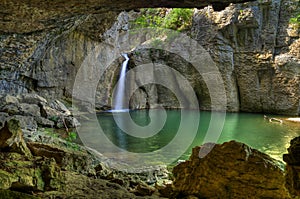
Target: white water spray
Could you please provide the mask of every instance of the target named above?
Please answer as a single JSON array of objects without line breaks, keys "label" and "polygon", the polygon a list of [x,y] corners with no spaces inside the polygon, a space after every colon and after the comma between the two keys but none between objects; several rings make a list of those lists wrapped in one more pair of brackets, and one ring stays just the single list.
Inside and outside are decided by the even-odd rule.
[{"label": "white water spray", "polygon": [[122,64],[118,86],[116,90],[116,95],[114,103],[114,110],[112,111],[123,111],[124,109],[124,104],[125,86],[125,79],[126,71],[129,60],[129,58],[127,54],[122,54],[122,55],[125,59],[125,60]]}]

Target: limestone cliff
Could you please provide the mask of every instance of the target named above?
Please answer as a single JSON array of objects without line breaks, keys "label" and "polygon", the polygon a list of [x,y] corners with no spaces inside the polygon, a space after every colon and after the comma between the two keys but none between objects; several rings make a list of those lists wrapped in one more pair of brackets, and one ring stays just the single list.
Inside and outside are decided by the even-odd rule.
[{"label": "limestone cliff", "polygon": [[[294,115],[299,115],[299,100],[300,92],[299,87],[300,83],[299,74],[299,30],[291,27],[288,23],[292,12],[296,9],[297,1],[276,0],[233,5],[220,12],[216,12],[210,7],[196,11],[193,18],[193,24],[190,33],[191,37],[196,40],[207,50],[218,67],[222,75],[226,90],[227,102],[227,111],[234,111],[259,112]],[[209,109],[210,105],[210,99],[205,84],[196,74],[190,75],[192,69],[187,63],[183,63],[173,56],[160,55],[160,57],[155,53],[149,53],[148,56],[140,52],[135,54],[136,66],[150,59],[155,63],[163,63],[168,64],[188,77],[199,99],[201,109]],[[160,92],[163,88],[157,87],[157,102],[169,107],[176,106],[176,99],[167,91]],[[152,96],[146,87],[139,91],[143,96]],[[145,105],[141,105],[134,100],[132,107],[145,107]],[[149,97],[150,107],[153,100]]]},{"label": "limestone cliff", "polygon": [[[299,115],[299,39],[299,32],[288,29],[288,22],[298,2],[291,0],[276,0],[272,1],[263,1],[243,4],[231,5],[222,11],[216,12],[210,7],[194,11],[193,24],[188,34],[202,45],[209,53],[221,72],[225,86],[227,99],[227,110],[234,111],[261,112],[294,115]],[[112,50],[116,48],[115,41],[119,34],[127,31],[129,27],[128,22],[135,17],[136,13],[110,11],[105,13],[88,15],[84,13],[61,19],[63,23],[49,21],[49,24],[56,24],[52,28],[28,33],[9,33],[1,35],[0,40],[1,51],[0,58],[0,92],[13,94],[36,92],[47,99],[71,97],[75,77],[78,70],[89,53],[104,40]],[[194,73],[189,64],[176,57],[163,54],[148,53],[140,54],[133,52],[131,56],[130,68],[134,67],[151,57],[157,61],[168,64],[188,78],[199,100],[201,109],[210,109],[210,98],[207,93],[207,89],[202,79]],[[130,107],[135,108],[155,107],[157,104],[173,108],[180,107],[173,94],[163,87],[150,85],[137,90],[131,100]],[[96,108],[101,109],[110,108],[113,89],[118,77],[122,59],[120,55],[108,68],[99,82],[96,94]],[[168,78],[169,84],[176,84],[177,79]],[[89,71],[92,75],[98,73],[98,67]],[[99,55],[99,61],[109,59]],[[10,31],[20,32],[12,27]]]}]

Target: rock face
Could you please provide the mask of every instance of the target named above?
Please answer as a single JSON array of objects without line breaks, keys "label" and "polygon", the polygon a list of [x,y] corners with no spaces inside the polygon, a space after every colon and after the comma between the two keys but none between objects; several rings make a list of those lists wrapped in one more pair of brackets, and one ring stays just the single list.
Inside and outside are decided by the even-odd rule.
[{"label": "rock face", "polygon": [[238,3],[245,2],[245,0],[240,0],[206,1],[202,0],[196,1],[162,1],[156,0],[147,2],[131,1],[120,0],[108,1],[91,0],[84,2],[79,2],[75,0],[68,1],[50,2],[38,0],[35,0],[28,2],[24,0],[3,0],[0,5],[0,11],[1,15],[0,22],[0,28],[1,32],[25,33],[39,31],[52,28],[61,25],[63,25],[69,22],[73,22],[78,16],[86,14],[104,13],[108,11],[119,11],[147,7],[176,7],[199,8],[205,7],[210,4],[214,5],[216,9],[220,9],[224,8],[231,3]]},{"label": "rock face", "polygon": [[[292,25],[287,25],[291,15],[296,8],[297,2],[286,0],[268,1],[239,4],[227,7],[224,11],[216,12],[210,7],[196,11],[193,18],[193,23],[190,34],[192,38],[198,41],[210,54],[222,75],[226,91],[228,111],[260,112],[293,115],[299,115],[300,106],[299,105],[300,88],[299,69],[300,64],[299,55],[296,49],[299,49],[299,30],[289,31],[285,31],[287,28],[293,30]],[[186,76],[193,88],[199,100],[201,109],[209,109],[210,105],[209,93],[205,87],[205,82],[199,78],[199,74],[193,73],[190,65],[173,56],[160,53],[159,57],[157,52],[148,52],[148,56],[145,52],[137,52],[133,54],[134,65],[139,65],[144,62],[163,63],[179,71],[182,75]],[[143,101],[133,100],[132,107],[145,107],[148,103],[151,108],[153,101],[153,90],[158,93],[156,96],[157,101],[168,107],[178,106],[178,103],[172,94],[166,90],[157,86],[154,88],[149,86],[139,90],[136,94],[136,98],[139,99],[146,95],[146,103],[141,105]],[[169,77],[170,84],[176,85],[176,81]]]},{"label": "rock face", "polygon": [[[222,144],[205,144],[200,147],[195,147],[189,160],[176,166],[173,171],[174,177],[173,190],[175,194],[174,197],[190,197],[195,196],[199,198],[277,198],[289,198],[288,193],[284,186],[284,177],[283,173],[275,163],[273,159],[266,155],[241,143],[233,141]],[[211,152],[202,158],[202,153],[212,148]]]},{"label": "rock face", "polygon": [[[293,115],[299,115],[299,84],[299,30],[288,25],[289,19],[296,8],[297,2],[292,0],[278,0],[274,1],[262,1],[228,6],[225,10],[218,12],[209,7],[194,12],[192,29],[187,32],[192,38],[200,43],[213,59],[222,75],[227,97],[227,111],[260,112]],[[129,21],[135,18],[136,12],[127,12],[117,13],[123,4],[114,5],[115,9],[99,14],[83,15],[91,12],[95,13],[102,12],[109,3],[97,10],[93,1],[85,2],[72,7],[74,2],[60,2],[56,5],[47,2],[50,11],[38,12],[46,6],[45,2],[37,4],[38,1],[32,1],[30,5],[22,1],[11,3],[7,0],[0,9],[10,10],[12,14],[7,16],[10,19],[0,24],[10,33],[0,36],[1,51],[0,56],[0,93],[10,93],[14,94],[35,92],[47,99],[71,98],[75,78],[85,59],[97,47],[104,41],[108,51],[112,52],[111,55],[101,55],[97,57],[100,63],[107,61],[115,52],[118,46],[115,42],[120,34],[126,32],[130,28]],[[202,109],[211,109],[209,93],[204,81],[195,73],[190,65],[178,57],[156,52],[136,52],[131,53],[131,68],[147,61],[167,64],[178,71],[187,78],[196,94]],[[130,102],[130,108],[141,108],[156,107],[160,105],[171,108],[181,107],[173,93],[164,87],[153,85],[146,85],[136,91]],[[120,55],[103,73],[95,93],[96,109],[110,109],[114,86],[118,79],[122,59]],[[95,76],[102,69],[96,66],[91,66],[88,71],[83,71],[87,79]],[[168,79],[168,84],[179,87],[176,78],[170,77],[162,71],[161,79]],[[25,26],[16,17],[18,13],[22,16],[22,22],[27,20],[28,9],[31,13],[30,18],[31,24]],[[176,2],[163,2],[170,5],[189,5],[190,1]],[[163,5],[152,1],[142,5],[152,7]],[[94,107],[87,101],[81,102],[91,111]],[[8,106],[7,110],[13,112],[20,108]],[[141,7],[127,2],[129,8]],[[71,11],[69,12],[58,11],[62,9]],[[39,123],[48,123],[40,119]],[[187,101],[191,97],[186,95]],[[47,20],[51,14],[52,18]]]},{"label": "rock face", "polygon": [[297,137],[290,141],[290,146],[288,149],[288,154],[284,154],[283,159],[287,164],[286,167],[286,186],[290,193],[294,196],[300,196],[300,186],[299,182],[300,174],[300,162],[299,158],[300,152],[300,137]]}]

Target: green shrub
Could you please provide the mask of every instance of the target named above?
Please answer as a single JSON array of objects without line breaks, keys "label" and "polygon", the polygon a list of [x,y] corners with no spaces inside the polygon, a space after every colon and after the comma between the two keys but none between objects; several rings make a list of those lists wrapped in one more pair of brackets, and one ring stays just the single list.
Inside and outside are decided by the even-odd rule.
[{"label": "green shrub", "polygon": [[69,132],[68,134],[68,138],[67,136],[66,140],[71,142],[77,139],[77,135],[76,132]]},{"label": "green shrub", "polygon": [[296,16],[291,18],[290,21],[290,23],[300,25],[300,14],[296,15]]},{"label": "green shrub", "polygon": [[142,9],[141,12],[141,16],[137,18],[133,21],[133,27],[136,28],[141,28],[150,27],[161,28],[172,29],[178,31],[182,31],[186,30],[190,28],[192,24],[192,21],[193,9],[183,8],[166,9],[164,8],[152,8],[148,9]]}]

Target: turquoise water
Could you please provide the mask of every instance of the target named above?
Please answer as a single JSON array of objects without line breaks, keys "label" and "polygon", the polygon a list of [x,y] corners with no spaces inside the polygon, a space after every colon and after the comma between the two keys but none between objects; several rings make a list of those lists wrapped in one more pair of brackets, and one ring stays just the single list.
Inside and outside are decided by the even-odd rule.
[{"label": "turquoise water", "polygon": [[[282,160],[282,154],[286,153],[290,140],[300,134],[300,130],[299,126],[276,123],[271,123],[267,120],[264,120],[263,114],[233,113],[218,113],[191,111],[186,111],[182,114],[180,110],[167,110],[165,123],[163,120],[164,110],[155,110],[149,116],[149,111],[146,110],[130,111],[131,118],[137,126],[142,127],[142,129],[132,134],[134,127],[129,125],[130,122],[122,118],[129,117],[124,113],[102,113],[97,115],[99,124],[103,131],[105,135],[97,140],[97,136],[103,133],[99,133],[99,127],[93,127],[90,122],[83,126],[89,127],[85,134],[85,140],[89,140],[85,144],[97,149],[101,154],[111,157],[116,157],[119,153],[116,149],[112,149],[111,144],[123,151],[130,151],[130,158],[126,157],[129,161],[133,161],[135,157],[140,158],[137,154],[149,154],[146,161],[163,163],[180,159],[187,159],[191,153],[191,149],[195,146],[203,144],[204,140],[209,141],[214,141],[218,143],[234,140],[245,143],[252,147],[268,154],[275,159]],[[156,124],[161,125],[163,121],[162,129],[159,127],[157,132],[149,133],[150,137],[142,133],[148,125],[155,124],[149,130],[154,129]],[[125,130],[121,130],[116,123],[113,114],[117,115],[119,122],[121,121],[129,133],[124,133]],[[162,147],[166,147],[166,152],[160,154]],[[110,142],[101,142],[107,138]],[[179,134],[183,135],[176,139]],[[207,132],[210,127],[211,131]]]}]

